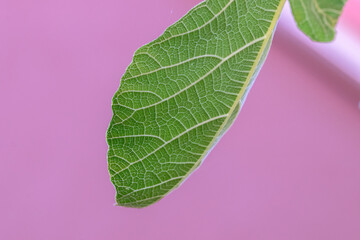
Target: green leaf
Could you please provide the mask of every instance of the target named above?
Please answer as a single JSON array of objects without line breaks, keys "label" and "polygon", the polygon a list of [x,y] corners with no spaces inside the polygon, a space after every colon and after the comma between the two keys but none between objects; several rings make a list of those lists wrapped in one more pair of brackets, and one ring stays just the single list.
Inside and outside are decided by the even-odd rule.
[{"label": "green leaf", "polygon": [[166,30],[162,36],[137,50],[133,59],[122,79],[120,87],[113,98],[113,116],[107,133],[108,149],[108,166],[112,182],[116,189],[116,201],[118,205],[130,207],[145,207],[159,200],[182,183],[201,163],[210,150],[230,126],[236,117],[255,78],[265,59],[270,46],[274,30],[285,0],[209,0],[199,4],[180,20]]},{"label": "green leaf", "polygon": [[314,41],[326,42],[333,41],[335,34],[335,27],[342,10],[342,9],[346,2],[346,0],[290,0],[292,12],[299,28]]}]

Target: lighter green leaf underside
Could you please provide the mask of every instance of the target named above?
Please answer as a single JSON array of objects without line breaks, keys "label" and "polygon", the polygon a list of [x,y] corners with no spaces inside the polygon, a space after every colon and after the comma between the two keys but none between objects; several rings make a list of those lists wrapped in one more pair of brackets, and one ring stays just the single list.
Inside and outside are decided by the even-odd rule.
[{"label": "lighter green leaf underside", "polygon": [[347,0],[290,0],[291,8],[295,19],[299,28],[314,41],[326,42],[333,41],[335,34],[335,27],[342,10]]},{"label": "lighter green leaf underside", "polygon": [[112,109],[114,114],[107,133],[108,149],[108,166],[112,182],[116,189],[116,201],[118,205],[130,207],[145,207],[159,200],[182,183],[198,166],[235,119],[256,76],[261,67],[270,46],[273,32],[285,0],[208,0],[198,5],[180,20],[166,30],[162,36],[137,50],[131,63],[122,78],[120,86],[113,99]]}]

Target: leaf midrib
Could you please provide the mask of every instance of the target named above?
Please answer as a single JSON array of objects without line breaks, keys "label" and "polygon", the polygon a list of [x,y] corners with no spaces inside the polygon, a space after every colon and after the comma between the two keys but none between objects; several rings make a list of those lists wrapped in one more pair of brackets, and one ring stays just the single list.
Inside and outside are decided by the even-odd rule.
[{"label": "leaf midrib", "polygon": [[[283,7],[286,1],[287,0],[281,0],[273,18],[272,22],[267,32],[264,36],[264,40],[261,47],[259,52],[246,80],[240,92],[239,93],[237,98],[232,107],[227,115],[227,117],[210,143],[204,153],[199,160],[195,163],[193,168],[189,170],[188,174],[187,174],[182,178],[184,179],[188,177],[194,170],[194,166],[195,168],[200,160],[201,161],[205,155],[206,155],[213,144],[215,142],[221,131],[224,127],[226,125],[227,121],[236,107],[250,82],[251,78],[255,71],[257,66],[258,65],[254,63],[258,63],[265,48],[268,42],[271,37],[273,30],[275,27],[282,10]],[[173,189],[177,187],[176,185]]]}]

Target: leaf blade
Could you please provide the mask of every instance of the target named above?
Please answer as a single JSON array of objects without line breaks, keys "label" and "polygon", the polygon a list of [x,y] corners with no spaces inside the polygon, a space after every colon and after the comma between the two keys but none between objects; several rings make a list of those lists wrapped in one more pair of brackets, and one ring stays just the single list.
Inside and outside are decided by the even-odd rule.
[{"label": "leaf blade", "polygon": [[290,0],[291,9],[298,26],[301,31],[302,31],[314,41],[324,42],[328,42],[333,40],[335,36],[335,27],[342,10],[347,0]]},{"label": "leaf blade", "polygon": [[117,192],[116,200],[119,205],[131,207],[144,207],[157,201],[179,185],[197,168],[216,142],[232,123],[240,109],[240,101],[244,99],[266,56],[275,26],[285,0],[260,1],[232,0],[209,0],[198,5],[183,18],[167,29],[161,37],[137,50],[131,63],[122,79],[120,87],[113,99],[113,108],[114,116],[106,133],[109,146],[108,159],[110,176]]}]

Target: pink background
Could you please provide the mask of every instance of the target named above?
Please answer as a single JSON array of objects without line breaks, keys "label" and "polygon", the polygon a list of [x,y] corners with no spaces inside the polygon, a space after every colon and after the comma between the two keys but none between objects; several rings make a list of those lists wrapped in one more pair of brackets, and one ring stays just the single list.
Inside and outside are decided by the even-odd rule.
[{"label": "pink background", "polygon": [[[105,132],[111,117],[111,99],[119,84],[119,80],[137,48],[155,38],[168,26],[199,2],[195,0],[33,0],[0,0],[0,239],[9,240],[16,239],[53,240],[74,239],[175,240],[179,239],[314,240],[360,240],[360,113],[358,106],[360,90],[342,75],[299,47],[288,42],[284,33],[277,33],[268,59],[237,121],[196,173],[180,188],[158,203],[143,210],[114,207],[114,190],[107,173]],[[344,16],[355,16],[349,6],[356,0],[350,0]]]}]

